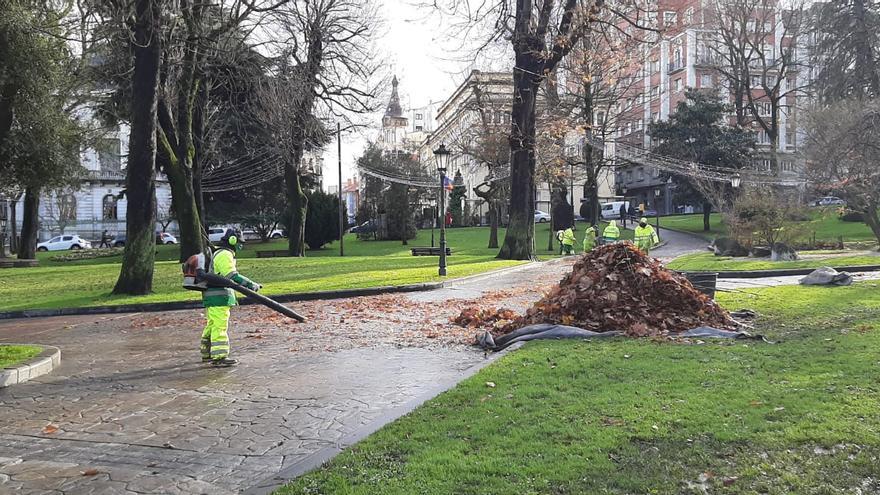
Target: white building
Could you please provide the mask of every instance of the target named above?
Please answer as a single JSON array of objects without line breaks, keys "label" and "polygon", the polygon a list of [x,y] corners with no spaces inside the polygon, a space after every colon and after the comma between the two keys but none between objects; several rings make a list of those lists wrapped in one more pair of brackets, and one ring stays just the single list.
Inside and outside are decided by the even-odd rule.
[{"label": "white building", "polygon": [[[87,173],[79,186],[60,191],[44,191],[40,200],[38,237],[40,241],[62,233],[77,234],[87,239],[99,240],[104,229],[111,234],[124,233],[127,202],[122,192],[125,188],[125,171],[130,127],[123,123],[106,132],[96,143],[94,148],[83,149],[80,154],[81,162]],[[157,204],[157,231],[162,229],[162,224],[167,223],[171,201],[171,190],[167,178],[160,174],[157,178],[156,188]],[[23,195],[14,205],[17,230],[20,233],[23,216]],[[167,228],[176,234],[176,224],[171,223]],[[11,208],[13,204],[10,200],[7,207]]]}]

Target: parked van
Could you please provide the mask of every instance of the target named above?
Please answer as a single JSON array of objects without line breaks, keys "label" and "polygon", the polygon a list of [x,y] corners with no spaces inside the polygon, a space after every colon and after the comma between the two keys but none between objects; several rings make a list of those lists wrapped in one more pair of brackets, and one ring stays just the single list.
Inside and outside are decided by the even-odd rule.
[{"label": "parked van", "polygon": [[614,202],[605,203],[601,205],[601,218],[605,220],[614,219],[619,219],[621,206],[624,206],[627,211],[630,205],[629,201],[612,201]]}]

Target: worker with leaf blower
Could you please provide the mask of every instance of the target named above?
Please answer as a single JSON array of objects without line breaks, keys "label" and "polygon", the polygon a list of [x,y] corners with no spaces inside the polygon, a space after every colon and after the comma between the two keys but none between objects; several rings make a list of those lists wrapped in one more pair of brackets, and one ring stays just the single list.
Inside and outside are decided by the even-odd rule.
[{"label": "worker with leaf blower", "polygon": [[634,236],[634,240],[637,248],[647,255],[649,254],[651,248],[655,245],[659,243],[659,238],[653,226],[649,225],[647,218],[643,217],[640,220],[638,225],[635,229]]},{"label": "worker with leaf blower", "polygon": [[[229,343],[228,330],[231,307],[237,304],[235,294],[232,288],[214,285],[209,282],[207,288],[202,294],[207,322],[202,335],[200,348],[203,361],[210,362],[215,366],[234,366],[238,361],[229,357]],[[218,249],[211,256],[210,272],[230,280],[253,291],[261,290],[261,285],[251,280],[237,272],[235,256],[242,248],[243,242],[233,229],[227,229],[219,244]]]},{"label": "worker with leaf blower", "polygon": [[236,360],[229,358],[228,326],[231,306],[238,304],[233,291],[246,295],[248,299],[263,305],[299,322],[304,322],[305,318],[291,309],[257,292],[263,287],[238,273],[235,260],[236,253],[241,250],[243,241],[234,229],[227,229],[220,241],[219,249],[213,254],[210,249],[191,256],[182,264],[183,276],[183,289],[201,291],[207,322],[201,341],[201,352],[203,361],[208,361],[217,366],[230,366],[236,364]]}]

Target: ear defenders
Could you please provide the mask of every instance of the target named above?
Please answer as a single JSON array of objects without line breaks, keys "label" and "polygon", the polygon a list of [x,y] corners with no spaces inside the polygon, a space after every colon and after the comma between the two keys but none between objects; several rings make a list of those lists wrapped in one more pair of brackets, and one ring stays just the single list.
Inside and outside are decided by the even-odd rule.
[{"label": "ear defenders", "polygon": [[227,242],[230,246],[236,246],[238,242],[237,236],[236,235],[232,235],[228,237]]}]

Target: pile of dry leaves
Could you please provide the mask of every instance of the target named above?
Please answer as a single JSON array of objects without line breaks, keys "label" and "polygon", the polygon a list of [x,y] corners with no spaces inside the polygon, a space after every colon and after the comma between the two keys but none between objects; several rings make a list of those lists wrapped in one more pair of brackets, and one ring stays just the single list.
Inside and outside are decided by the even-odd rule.
[{"label": "pile of dry leaves", "polygon": [[713,300],[696,290],[684,276],[665,268],[658,261],[647,256],[628,243],[617,243],[597,248],[577,261],[570,272],[523,316],[511,318],[510,311],[500,312],[493,309],[481,311],[475,308],[466,308],[454,321],[461,326],[488,328],[496,337],[527,325],[539,323],[551,323],[569,325],[598,332],[621,331],[630,336],[660,336],[682,332],[701,326],[709,326],[721,329],[731,329],[736,326],[729,314]]}]

